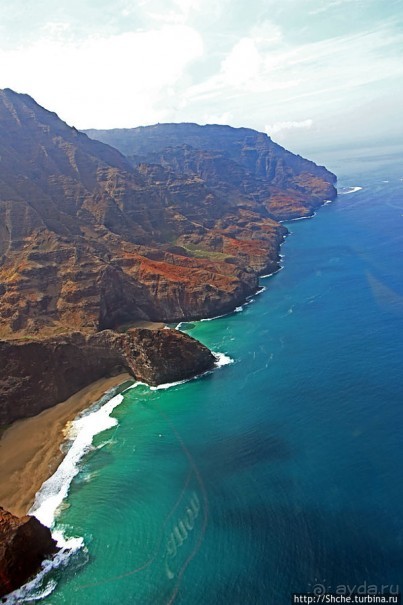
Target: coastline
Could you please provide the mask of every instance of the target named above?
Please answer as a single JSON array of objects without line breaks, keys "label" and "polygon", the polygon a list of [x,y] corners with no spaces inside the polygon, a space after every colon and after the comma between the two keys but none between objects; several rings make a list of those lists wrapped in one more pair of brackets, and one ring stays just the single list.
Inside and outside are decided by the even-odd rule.
[{"label": "coastline", "polygon": [[[100,398],[107,391],[132,378],[128,373],[106,379],[100,379],[74,394],[66,400],[41,412],[35,416],[16,421],[0,435],[0,473],[2,480],[0,487],[0,505],[19,517],[27,514],[34,502],[36,494],[46,480],[52,476],[64,457],[60,448],[65,438],[66,427],[80,412],[88,408]],[[210,321],[243,310],[243,307],[253,301],[254,297],[265,290],[265,286],[259,284],[255,293],[246,297],[244,302],[227,313],[218,316],[202,318],[198,321]],[[138,321],[121,326],[122,331],[134,328],[145,328],[154,330],[166,327],[164,322]],[[284,236],[278,247],[278,268],[271,273],[258,276],[262,279],[270,277],[284,268],[280,263],[282,256],[279,251],[287,236]],[[289,220],[301,220],[301,218],[313,218],[316,213],[309,216]],[[181,320],[176,327],[178,330],[180,325],[187,322]],[[166,384],[151,388],[166,388]]]},{"label": "coastline", "polygon": [[0,486],[0,505],[19,517],[27,514],[34,501],[36,493],[42,485],[54,472],[64,457],[60,447],[64,440],[66,426],[82,411],[86,409],[102,397],[105,392],[133,378],[128,374],[124,373],[117,376],[98,380],[73,395],[65,401],[47,409],[35,416],[17,421],[4,431],[0,440],[0,475],[2,479]]}]

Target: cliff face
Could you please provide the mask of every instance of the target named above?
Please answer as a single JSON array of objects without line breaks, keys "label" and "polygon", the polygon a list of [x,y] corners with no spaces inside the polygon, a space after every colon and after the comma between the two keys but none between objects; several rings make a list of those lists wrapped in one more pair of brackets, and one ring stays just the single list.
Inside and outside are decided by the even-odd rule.
[{"label": "cliff face", "polygon": [[194,226],[171,202],[178,192],[196,207],[207,194],[203,187],[184,178],[175,179],[166,197],[161,195],[161,186],[135,170],[119,152],[76,131],[39,106],[29,97],[4,90],[0,95],[0,335],[47,333],[73,328],[91,330],[109,328],[133,319],[150,319],[173,320],[210,314],[215,306],[225,308],[237,303],[256,288],[256,276],[243,267],[229,268],[221,258],[211,260],[190,255],[171,244],[182,231],[191,231]]},{"label": "cliff face", "polygon": [[138,380],[154,385],[178,381],[214,368],[215,358],[205,346],[192,338],[178,331],[165,329],[154,330],[142,329],[133,329],[123,335],[108,330],[88,336],[80,332],[62,336],[46,338],[40,340],[0,341],[0,365],[2,369],[0,380],[0,425],[10,423],[17,419],[33,415],[66,399],[89,384],[103,377],[127,371]]},{"label": "cliff face", "polygon": [[50,530],[42,525],[35,517],[29,516],[19,518],[0,507],[0,598],[18,588],[30,579],[39,569],[43,560],[57,552],[56,542],[52,539]]},{"label": "cliff face", "polygon": [[311,213],[313,207],[334,194],[333,175],[312,163],[292,155],[270,141],[266,136],[251,130],[189,125],[163,125],[134,131],[141,134],[141,144],[132,146],[132,130],[116,142],[130,157],[69,127],[54,114],[37,105],[30,97],[0,90],[0,337],[55,334],[72,329],[94,332],[134,320],[160,320],[171,321],[215,315],[231,310],[257,289],[258,273],[273,271],[278,265],[278,247],[287,231],[276,219]]},{"label": "cliff face", "polygon": [[242,203],[257,208],[266,209],[274,219],[283,220],[308,215],[326,199],[333,199],[336,194],[334,186],[336,179],[327,169],[288,151],[274,142],[265,134],[249,129],[215,125],[182,124],[165,124],[129,129],[99,130],[87,130],[87,134],[93,138],[111,145],[118,149],[135,165],[142,162],[155,163],[171,168],[179,174],[196,175],[204,180],[208,187]]}]

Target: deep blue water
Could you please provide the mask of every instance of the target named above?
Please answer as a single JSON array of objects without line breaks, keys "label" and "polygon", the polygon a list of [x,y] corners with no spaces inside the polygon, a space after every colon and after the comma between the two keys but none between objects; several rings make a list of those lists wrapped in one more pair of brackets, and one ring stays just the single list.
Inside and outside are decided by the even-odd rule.
[{"label": "deep blue water", "polygon": [[143,385],[126,392],[124,401],[112,412],[119,424],[95,437],[94,448],[84,459],[56,525],[70,536],[83,536],[86,547],[68,559],[67,565],[49,575],[58,584],[44,604],[150,605],[289,605],[291,592],[310,592],[318,583],[334,593],[340,586],[403,585],[403,479],[402,421],[403,417],[403,163],[395,156],[367,160],[356,152],[357,156],[334,155],[332,169],[339,174],[339,187],[362,186],[362,190],[341,196],[333,203],[322,207],[314,219],[288,223],[291,234],[282,247],[284,270],[261,282],[267,289],[241,312],[216,320],[184,325],[188,332],[215,350],[228,354],[235,362],[199,379],[165,390],[152,391]]}]

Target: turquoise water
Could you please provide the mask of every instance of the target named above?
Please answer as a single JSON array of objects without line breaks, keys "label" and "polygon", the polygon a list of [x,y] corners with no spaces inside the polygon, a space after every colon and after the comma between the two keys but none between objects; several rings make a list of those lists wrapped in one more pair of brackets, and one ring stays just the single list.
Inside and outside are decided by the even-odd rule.
[{"label": "turquoise water", "polygon": [[184,324],[183,328],[214,350],[228,354],[234,362],[201,378],[164,390],[153,390],[141,385],[125,392],[123,402],[111,413],[118,423],[96,436],[91,451],[83,458],[56,524],[68,536],[81,536],[85,543],[58,569],[46,575],[42,587],[30,591],[31,598],[47,588],[49,596],[39,599],[42,604],[123,605],[227,605],[287,605],[292,592],[308,592],[320,585],[333,592],[341,585],[396,585],[403,582],[402,450],[403,274],[403,167],[390,157],[378,162],[342,158],[328,167],[338,171],[340,187],[361,186],[361,190],[341,196],[333,203],[323,207],[314,219],[288,223],[291,234],[282,247],[284,270],[261,282],[267,289],[241,311],[217,320]]}]

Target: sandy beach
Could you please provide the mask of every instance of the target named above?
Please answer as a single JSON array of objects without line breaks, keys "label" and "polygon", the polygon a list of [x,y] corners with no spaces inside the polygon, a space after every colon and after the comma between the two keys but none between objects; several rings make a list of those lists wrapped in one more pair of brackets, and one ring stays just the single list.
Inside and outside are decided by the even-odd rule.
[{"label": "sandy beach", "polygon": [[36,493],[44,481],[53,474],[63,457],[60,446],[65,437],[66,425],[76,417],[79,412],[87,408],[101,398],[106,391],[132,378],[129,374],[122,374],[114,377],[99,380],[78,392],[65,401],[50,408],[33,417],[17,421],[4,432],[0,440],[0,506],[19,516],[26,514],[33,502]]},{"label": "sandy beach", "polygon": [[119,327],[118,331],[123,331],[121,332],[130,331],[130,329],[135,329],[144,328],[152,330],[163,329],[166,324],[162,322],[156,322],[144,320],[139,320],[137,321],[131,322],[123,325]]}]

